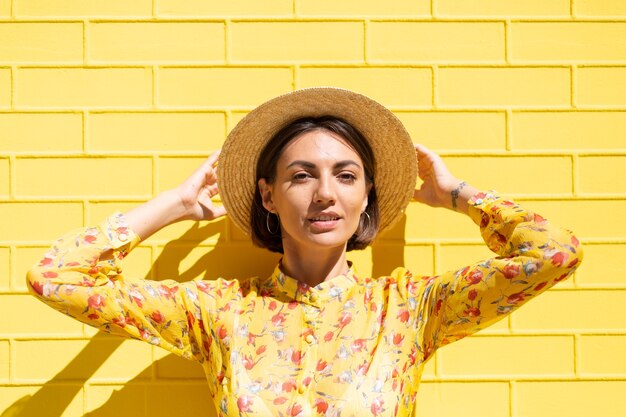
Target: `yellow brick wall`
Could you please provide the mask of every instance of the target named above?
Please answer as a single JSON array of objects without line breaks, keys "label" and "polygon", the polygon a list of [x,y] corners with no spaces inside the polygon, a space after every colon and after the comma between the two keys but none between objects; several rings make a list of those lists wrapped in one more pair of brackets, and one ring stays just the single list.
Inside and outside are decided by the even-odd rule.
[{"label": "yellow brick wall", "polygon": [[[478,187],[497,189],[577,232],[586,247],[586,261],[576,275],[495,326],[438,352],[425,370],[416,416],[585,417],[626,415],[626,221],[626,2],[621,0],[0,0],[0,416],[146,416],[214,415],[199,367],[141,343],[104,336],[49,309],[27,294],[23,276],[54,238],[71,228],[94,223],[115,210],[125,210],[180,182],[211,150],[219,148],[229,130],[253,107],[276,95],[302,87],[331,84],[364,92],[393,109],[417,140],[441,153],[455,173]],[[126,262],[129,274],[150,278],[264,274],[271,269],[276,258],[251,246],[244,235],[223,220],[208,224],[179,224],[161,231],[140,246]],[[421,273],[437,273],[489,256],[468,218],[412,203],[405,220],[370,249],[351,255],[364,273],[383,274],[400,262]]]}]

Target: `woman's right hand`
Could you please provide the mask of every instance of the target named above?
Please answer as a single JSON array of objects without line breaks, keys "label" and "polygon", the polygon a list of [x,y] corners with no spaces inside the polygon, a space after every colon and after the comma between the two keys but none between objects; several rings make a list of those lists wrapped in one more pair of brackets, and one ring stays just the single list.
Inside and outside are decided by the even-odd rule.
[{"label": "woman's right hand", "polygon": [[209,156],[203,164],[182,183],[172,191],[178,196],[186,214],[184,218],[192,220],[213,220],[225,215],[226,211],[223,205],[215,205],[211,199],[219,193],[216,166],[220,151],[216,151]]}]

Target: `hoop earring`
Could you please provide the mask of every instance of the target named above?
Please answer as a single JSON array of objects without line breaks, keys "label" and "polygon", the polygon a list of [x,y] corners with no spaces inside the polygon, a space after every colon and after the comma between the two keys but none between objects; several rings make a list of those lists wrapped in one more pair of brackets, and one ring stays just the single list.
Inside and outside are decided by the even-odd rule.
[{"label": "hoop earring", "polygon": [[[271,212],[268,211],[266,217],[266,227],[268,231],[271,235],[273,235],[277,234],[280,227],[280,221],[275,231],[272,231],[270,228],[270,216]],[[277,219],[278,219],[278,215],[276,214]]]},{"label": "hoop earring", "polygon": [[[368,224],[368,227],[371,222],[371,218],[369,214],[365,211],[361,213],[364,214],[367,218],[367,226]],[[365,229],[365,225],[363,228]]]}]

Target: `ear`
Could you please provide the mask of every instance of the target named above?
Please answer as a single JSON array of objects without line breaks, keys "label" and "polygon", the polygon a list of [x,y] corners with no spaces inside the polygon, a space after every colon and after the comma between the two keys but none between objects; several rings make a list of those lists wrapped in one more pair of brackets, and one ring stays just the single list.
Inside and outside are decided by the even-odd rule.
[{"label": "ear", "polygon": [[272,187],[264,178],[260,178],[258,182],[259,191],[261,196],[262,203],[265,209],[271,212],[275,212],[275,208],[272,197]]}]

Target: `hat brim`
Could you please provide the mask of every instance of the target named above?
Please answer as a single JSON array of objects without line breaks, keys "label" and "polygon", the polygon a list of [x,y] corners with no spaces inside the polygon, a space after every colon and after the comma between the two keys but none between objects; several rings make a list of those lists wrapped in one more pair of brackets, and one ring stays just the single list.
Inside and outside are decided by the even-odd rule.
[{"label": "hat brim", "polygon": [[245,233],[250,234],[250,218],[256,183],[256,172],[257,160],[269,140],[282,128],[295,120],[305,117],[319,117],[328,115],[340,118],[352,125],[366,138],[374,154],[375,162],[374,184],[377,195],[380,214],[380,231],[388,229],[400,218],[412,197],[416,182],[417,166],[414,148],[410,136],[401,122],[391,111],[368,97],[348,90],[331,87],[314,87],[295,91],[272,99],[259,106],[244,117],[228,135],[219,158],[218,171],[220,194],[230,219]]}]

